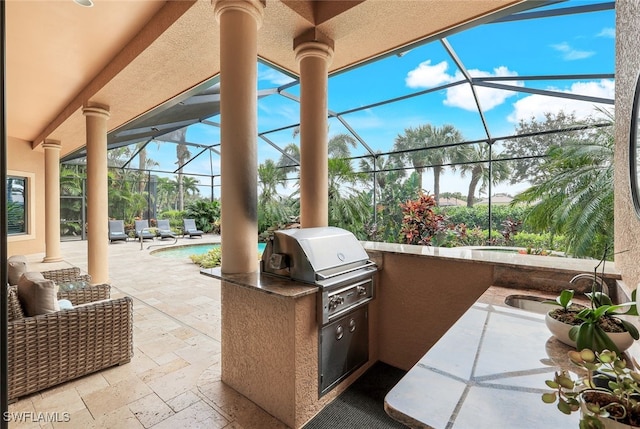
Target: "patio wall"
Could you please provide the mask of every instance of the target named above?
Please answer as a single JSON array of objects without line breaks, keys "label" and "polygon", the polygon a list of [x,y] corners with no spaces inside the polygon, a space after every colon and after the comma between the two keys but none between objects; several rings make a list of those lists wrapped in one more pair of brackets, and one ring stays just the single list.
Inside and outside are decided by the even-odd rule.
[{"label": "patio wall", "polygon": [[635,212],[630,193],[629,176],[629,153],[630,123],[633,99],[636,82],[640,68],[640,40],[637,36],[640,32],[640,3],[634,0],[616,1],[616,61],[615,112],[615,176],[614,180],[615,190],[615,234],[616,252],[624,252],[616,255],[615,264],[622,274],[622,279],[629,289],[635,289],[640,282],[640,265],[638,261],[640,257],[640,220]]},{"label": "patio wall", "polygon": [[32,193],[29,199],[30,205],[28,234],[11,236],[7,238],[7,251],[9,256],[16,254],[30,254],[44,252],[45,248],[45,198],[44,181],[45,177],[44,170],[44,149],[32,150],[31,143],[20,139],[9,137],[7,148],[7,175],[26,176],[34,181],[29,186],[28,192]]},{"label": "patio wall", "polygon": [[478,298],[493,282],[494,269],[492,265],[469,262],[448,261],[411,255],[384,253],[383,268],[379,276],[378,299],[378,336],[379,360],[405,370],[410,369],[437,341]]}]

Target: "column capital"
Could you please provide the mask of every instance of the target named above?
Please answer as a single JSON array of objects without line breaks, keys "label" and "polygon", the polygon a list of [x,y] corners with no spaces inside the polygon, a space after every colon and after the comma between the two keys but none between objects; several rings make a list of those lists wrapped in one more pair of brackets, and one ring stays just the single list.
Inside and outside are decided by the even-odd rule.
[{"label": "column capital", "polygon": [[55,149],[60,150],[61,148],[61,142],[57,140],[47,139],[44,140],[43,147],[45,149]]},{"label": "column capital", "polygon": [[110,116],[109,107],[107,106],[91,103],[93,104],[88,104],[83,107],[83,115],[88,116],[104,117],[107,120]]},{"label": "column capital", "polygon": [[294,51],[298,62],[305,58],[310,56],[325,59],[329,63],[331,62],[334,51],[334,41],[314,27],[302,33],[294,39]]},{"label": "column capital", "polygon": [[217,22],[219,23],[222,14],[226,11],[231,10],[242,11],[247,13],[254,17],[258,28],[262,27],[265,3],[266,0],[211,0],[214,7],[214,11]]}]

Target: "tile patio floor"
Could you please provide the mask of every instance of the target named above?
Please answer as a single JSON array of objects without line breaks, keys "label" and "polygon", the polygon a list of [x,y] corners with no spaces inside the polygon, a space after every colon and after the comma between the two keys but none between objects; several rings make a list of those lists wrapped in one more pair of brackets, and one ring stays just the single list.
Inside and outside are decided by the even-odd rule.
[{"label": "tile patio floor", "polygon": [[[134,357],[130,363],[104,370],[21,399],[8,407],[11,413],[69,413],[69,421],[56,423],[10,422],[9,428],[110,428],[152,428],[156,429],[199,428],[256,429],[287,428],[282,423],[220,381],[221,332],[220,281],[199,274],[199,268],[187,258],[173,259],[151,255],[150,245],[172,242],[146,241],[141,251],[139,242],[115,242],[108,247],[112,297],[131,296],[134,303]],[[87,272],[87,241],[61,243],[64,262],[43,264],[43,254],[27,255],[31,270],[44,270],[76,266]],[[492,287],[481,297],[480,301],[504,306],[504,297],[515,290]],[[177,245],[219,242],[219,236],[206,235],[201,239],[179,238]]]},{"label": "tile patio floor", "polygon": [[[112,297],[130,295],[134,303],[134,357],[130,363],[102,371],[23,398],[8,407],[11,413],[69,413],[69,421],[56,423],[10,422],[9,428],[152,428],[156,429],[199,428],[285,428],[283,424],[220,381],[221,332],[220,281],[199,274],[199,268],[187,258],[173,259],[151,255],[148,246],[162,243],[157,240],[153,243],[146,241],[141,251],[139,242],[115,242],[108,247]],[[60,244],[65,262],[41,264],[44,254],[27,255],[30,269],[43,270],[74,266],[87,270],[87,241],[74,241]],[[205,235],[203,239],[179,238],[178,245],[220,241],[218,236]]]}]

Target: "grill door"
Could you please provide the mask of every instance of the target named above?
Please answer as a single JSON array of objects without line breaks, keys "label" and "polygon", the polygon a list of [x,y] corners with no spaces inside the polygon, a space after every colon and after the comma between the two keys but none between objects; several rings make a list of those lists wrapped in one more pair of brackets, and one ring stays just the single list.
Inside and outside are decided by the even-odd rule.
[{"label": "grill door", "polygon": [[319,393],[321,397],[343,379],[369,360],[368,304],[351,312],[321,328],[319,342],[320,340]]}]

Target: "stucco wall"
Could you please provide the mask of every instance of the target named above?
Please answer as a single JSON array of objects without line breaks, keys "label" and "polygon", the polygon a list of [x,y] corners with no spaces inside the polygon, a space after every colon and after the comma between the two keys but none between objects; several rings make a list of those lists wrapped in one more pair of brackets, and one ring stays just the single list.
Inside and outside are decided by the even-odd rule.
[{"label": "stucco wall", "polygon": [[467,261],[461,262],[440,260],[411,255],[385,253],[383,269],[380,273],[380,286],[378,290],[378,336],[379,360],[402,369],[408,370],[418,361],[493,282],[493,266],[488,264],[476,264]]},{"label": "stucco wall", "polygon": [[616,253],[615,264],[622,274],[622,279],[628,288],[635,289],[640,280],[640,220],[635,212],[630,193],[629,170],[629,150],[630,124],[633,96],[640,68],[640,3],[636,0],[617,0],[616,5],[616,19],[615,118],[615,175],[614,179],[615,189],[615,249]]},{"label": "stucco wall", "polygon": [[45,252],[45,217],[44,202],[45,198],[44,183],[44,153],[43,149],[32,150],[30,142],[10,137],[9,136],[7,148],[7,175],[27,176],[32,182],[29,187],[32,195],[29,199],[31,205],[28,234],[24,235],[8,236],[7,241],[7,251],[9,256],[17,254],[31,254]]}]

